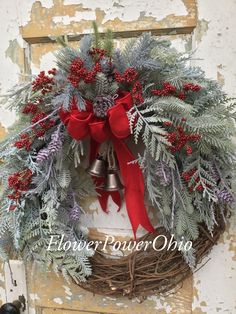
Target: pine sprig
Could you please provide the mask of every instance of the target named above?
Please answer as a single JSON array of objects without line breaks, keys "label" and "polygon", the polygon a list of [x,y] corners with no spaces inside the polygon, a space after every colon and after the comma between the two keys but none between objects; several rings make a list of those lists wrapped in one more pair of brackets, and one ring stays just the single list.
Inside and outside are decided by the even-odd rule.
[{"label": "pine sprig", "polygon": [[139,109],[136,105],[129,111],[128,116],[130,124],[131,133],[133,134],[136,145],[140,137],[141,136],[144,143],[151,155],[154,159],[159,160],[163,155],[163,160],[168,163],[173,168],[175,163],[174,158],[171,153],[168,152],[167,147],[169,145],[167,140],[165,136],[167,132],[165,130],[159,123],[166,121],[167,119],[161,117],[155,116],[150,117],[150,113],[153,112],[153,108],[147,109],[149,108]]},{"label": "pine sprig", "polygon": [[103,43],[103,49],[107,51],[108,56],[112,56],[113,51],[114,47],[113,35],[112,31],[108,29],[106,33],[105,34],[104,40]]},{"label": "pine sprig", "polygon": [[100,48],[101,46],[101,38],[100,34],[98,30],[98,27],[95,21],[92,22],[94,37],[93,36],[94,40],[94,44],[95,48]]}]

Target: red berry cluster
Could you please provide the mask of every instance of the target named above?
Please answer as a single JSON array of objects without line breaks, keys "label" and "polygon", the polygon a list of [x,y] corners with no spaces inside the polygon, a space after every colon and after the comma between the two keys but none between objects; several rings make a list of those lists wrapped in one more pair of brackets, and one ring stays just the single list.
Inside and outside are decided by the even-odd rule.
[{"label": "red berry cluster", "polygon": [[[51,92],[54,84],[54,77],[53,77],[56,73],[56,69],[53,69],[48,71],[48,75],[45,74],[45,71],[41,71],[34,81],[32,83],[32,87],[33,91],[37,91],[41,90],[41,92],[44,96],[47,93]],[[51,75],[53,76],[48,76]]]},{"label": "red berry cluster", "polygon": [[130,67],[132,68],[128,68],[124,73],[124,78],[127,83],[131,83],[135,81],[136,80],[138,75],[137,71],[134,68]]},{"label": "red berry cluster", "polygon": [[[196,190],[200,192],[203,191],[204,188],[203,188],[202,184],[198,184],[200,180],[199,176],[196,176],[195,180],[194,178],[194,182],[189,188],[190,193],[192,193],[194,189],[194,188],[197,184]],[[182,176],[185,181],[186,182],[188,183],[196,172],[198,170],[195,168],[193,169],[192,169],[188,171],[182,173]]]},{"label": "red berry cluster", "polygon": [[132,92],[133,98],[135,101],[135,102],[139,104],[144,102],[142,91],[142,86],[140,82],[141,81],[136,81],[134,85],[133,84]]},{"label": "red berry cluster", "polygon": [[[166,121],[162,124],[167,127],[171,127],[173,124],[174,123],[170,121]],[[182,118],[181,120],[182,122],[186,122],[188,120],[186,118]]]},{"label": "red berry cluster", "polygon": [[102,70],[99,62],[96,62],[92,70],[90,71],[85,68],[83,60],[79,58],[77,58],[71,63],[69,71],[68,79],[73,86],[76,87],[77,87],[80,81],[83,80],[84,80],[85,83],[91,83],[94,81],[96,74]]},{"label": "red berry cluster", "polygon": [[32,118],[31,123],[33,124],[41,120],[46,117],[46,113],[44,112],[38,112],[40,113],[36,113]]},{"label": "red berry cluster", "polygon": [[159,90],[159,89],[150,90],[153,95],[162,96],[168,96],[174,94],[172,93],[176,93],[176,87],[175,87],[171,84],[168,82],[164,82],[163,84],[163,88]]},{"label": "red berry cluster", "polygon": [[84,78],[84,82],[87,84],[94,82],[95,77],[97,73],[102,71],[102,70],[101,66],[99,62],[95,63],[95,64],[92,70],[91,71],[87,71],[87,72]]},{"label": "red berry cluster", "polygon": [[26,133],[21,135],[20,134],[20,139],[14,143],[14,146],[18,148],[18,149],[25,148],[28,152],[30,149],[32,144],[32,140],[28,134]]},{"label": "red berry cluster", "polygon": [[[38,126],[33,126],[32,128],[37,138],[38,137],[43,137],[47,130],[48,130],[51,128],[55,125],[55,121],[50,119],[48,119],[38,123],[40,124],[36,125]],[[40,112],[36,114],[32,117],[31,123],[34,124],[43,119],[48,115],[43,111]]]},{"label": "red berry cluster", "polygon": [[9,176],[8,181],[9,188],[13,189],[14,191],[13,193],[8,195],[8,198],[15,201],[19,200],[22,195],[22,192],[25,192],[29,190],[29,187],[32,181],[32,172],[30,169],[26,169],[24,170],[19,172],[13,173],[13,174]]},{"label": "red berry cluster", "polygon": [[116,71],[115,74],[115,81],[119,83],[123,83],[125,81],[124,78],[120,72]]},{"label": "red berry cluster", "polygon": [[138,72],[132,67],[126,69],[123,75],[117,71],[115,73],[115,80],[119,83],[132,83],[136,80],[138,76]]},{"label": "red berry cluster", "polygon": [[169,127],[173,125],[174,124],[170,121],[165,121],[163,124],[164,126]]},{"label": "red berry cluster", "polygon": [[[19,149],[24,148],[28,151],[30,150],[32,144],[36,137],[40,138],[44,136],[47,130],[51,128],[55,125],[55,121],[50,119],[48,119],[41,122],[40,121],[38,125],[32,127],[34,134],[30,138],[29,134],[25,133],[21,135],[20,134],[20,139],[15,142],[13,145]],[[34,124],[46,117],[47,115],[44,111],[40,110],[39,106],[44,101],[40,98],[35,101],[35,103],[29,102],[23,107],[22,112],[23,113],[28,115],[32,113],[31,124]]]},{"label": "red berry cluster", "polygon": [[191,83],[187,83],[183,85],[183,90],[186,91],[196,91],[194,92],[200,91],[201,88],[202,87],[196,84]]},{"label": "red berry cluster", "polygon": [[115,79],[118,83],[122,83],[133,84],[132,90],[131,91],[134,99],[136,103],[143,103],[144,99],[143,98],[142,90],[142,86],[141,82],[137,80],[138,76],[138,72],[132,67],[130,67],[125,70],[124,74],[122,74],[117,71],[113,74],[115,74]]},{"label": "red berry cluster", "polygon": [[191,154],[193,150],[192,151],[192,147],[187,143],[190,142],[195,142],[200,140],[200,135],[198,134],[186,134],[182,126],[178,126],[177,128],[177,132],[172,132],[167,134],[166,136],[169,143],[171,144],[170,148],[171,152],[175,153],[175,152],[179,151],[183,148],[185,148],[187,154]]},{"label": "red berry cluster", "polygon": [[184,84],[183,86],[183,90],[181,91],[177,91],[176,87],[171,84],[168,82],[164,82],[163,85],[162,89],[155,89],[151,90],[151,92],[153,95],[160,96],[173,96],[177,97],[182,100],[184,100],[186,97],[186,92],[190,91],[194,91],[195,92],[200,90],[201,88],[201,86],[191,83]]},{"label": "red berry cluster", "polygon": [[107,51],[103,49],[99,48],[93,48],[89,50],[89,55],[94,56],[92,57],[96,58],[97,61],[102,59],[103,57],[107,55]]},{"label": "red berry cluster", "polygon": [[179,99],[184,100],[185,100],[186,96],[184,92],[179,92],[177,96]]},{"label": "red berry cluster", "polygon": [[22,113],[25,114],[37,114],[35,113],[39,112],[39,106],[43,104],[43,100],[42,98],[38,98],[33,101],[35,102],[29,102],[25,104],[22,110]]},{"label": "red berry cluster", "polygon": [[85,79],[84,78],[86,74],[86,70],[84,67],[84,63],[81,58],[76,58],[78,59],[73,60],[70,66],[70,73],[68,77],[68,79],[74,87],[76,87],[81,79]]},{"label": "red berry cluster", "polygon": [[38,108],[36,104],[31,102],[30,102],[26,104],[22,110],[22,113],[27,114],[31,113],[34,114],[37,112]]},{"label": "red berry cluster", "polygon": [[[44,102],[43,101],[40,97],[39,99],[37,99],[35,103],[31,103],[31,102],[26,104],[22,111],[22,113],[27,114],[32,114],[31,124],[34,124],[46,117],[47,115],[45,112],[40,109],[40,105]],[[48,119],[41,122],[36,126],[32,127],[33,130],[37,138],[38,137],[42,137],[46,132],[48,130],[55,125],[55,121],[50,119]]]}]

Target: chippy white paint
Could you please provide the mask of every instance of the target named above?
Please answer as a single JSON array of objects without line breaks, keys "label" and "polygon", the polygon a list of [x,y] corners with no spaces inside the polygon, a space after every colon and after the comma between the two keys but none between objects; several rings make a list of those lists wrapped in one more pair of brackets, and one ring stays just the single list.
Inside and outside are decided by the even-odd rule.
[{"label": "chippy white paint", "polygon": [[[151,17],[158,20],[164,19],[167,16],[172,14],[178,16],[186,16],[188,13],[182,0],[156,0],[155,5],[151,2],[141,0],[137,0],[135,3],[131,0],[127,0],[111,1],[113,2],[101,0],[96,1],[92,0],[64,0],[63,5],[81,5],[86,11],[81,12],[77,11],[74,17],[64,16],[55,16],[53,20],[56,24],[59,22],[66,25],[73,21],[79,21],[83,19],[91,20],[96,18],[95,13],[96,8],[104,12],[104,18],[102,23],[118,18],[122,21],[127,22],[136,20],[142,17]],[[16,2],[18,14],[21,26],[25,26],[29,22],[31,13],[32,6],[35,2],[35,0],[12,0],[13,6]],[[49,8],[53,7],[54,3],[53,0],[40,0],[39,3],[42,7]]]},{"label": "chippy white paint", "polygon": [[[225,91],[231,95],[236,96],[236,64],[235,60],[236,54],[236,39],[235,32],[236,22],[231,13],[236,11],[236,0],[231,0],[225,1],[224,4],[220,1],[214,1],[214,5],[211,0],[198,0],[199,26],[195,33],[195,40],[192,41],[195,43],[196,52],[193,56],[197,59],[195,64],[202,67],[206,71],[206,75],[211,78],[217,79],[217,70],[223,75],[225,81],[224,86]],[[205,33],[201,34],[201,21],[208,21],[208,29]],[[201,41],[197,42],[200,35]]]},{"label": "chippy white paint", "polygon": [[[16,3],[15,4],[17,8],[18,19],[19,19],[21,27],[22,26],[24,26],[29,22],[31,13],[32,6],[35,2],[35,0],[11,0],[12,3]],[[39,1],[42,6],[46,8],[51,8],[53,5],[53,0],[41,0]]]},{"label": "chippy white paint", "polygon": [[121,302],[117,302],[116,305],[119,307],[126,308],[129,307],[125,304]]},{"label": "chippy white paint", "polygon": [[[233,216],[231,222],[231,226],[229,233],[225,233],[223,238],[223,243],[220,243],[215,247],[207,258],[210,258],[210,261],[194,275],[194,285],[197,289],[197,295],[194,296],[193,304],[193,308],[200,308],[207,313],[216,313],[217,311],[221,312],[236,313],[235,303],[236,279],[236,260],[234,259],[235,253],[230,250],[230,246],[232,243],[232,238],[236,233],[236,216]],[[202,264],[204,265],[205,259]]]},{"label": "chippy white paint", "polygon": [[6,301],[6,291],[4,287],[0,287],[0,301],[3,303],[7,302]]},{"label": "chippy white paint", "polygon": [[[44,69],[46,71],[56,66],[55,61],[56,57],[55,56],[55,51],[54,53],[50,52],[48,52],[41,57],[40,62],[40,69]],[[32,73],[36,75],[39,71],[39,68],[34,65],[33,65],[32,69]]]},{"label": "chippy white paint", "polygon": [[53,17],[53,22],[56,23],[61,23],[65,25],[69,25],[72,22],[78,22],[82,20],[88,20],[92,21],[96,19],[96,16],[95,11],[86,11],[78,12],[78,10],[75,14],[75,16],[71,17],[67,15],[68,16],[57,16]]},{"label": "chippy white paint", "polygon": [[35,301],[40,299],[38,295],[35,293],[29,293],[29,296],[32,301]]},{"label": "chippy white paint", "polygon": [[61,305],[62,303],[63,305],[63,302],[61,298],[55,298],[52,300],[56,303]]},{"label": "chippy white paint", "polygon": [[65,294],[69,295],[67,296],[72,296],[72,294],[71,290],[68,286],[64,286],[63,284],[63,288],[65,289]]},{"label": "chippy white paint", "polygon": [[[9,45],[10,40],[16,39],[21,47],[23,46],[23,42],[19,34],[19,27],[17,13],[16,9],[15,0],[11,1],[0,1],[1,33],[0,58],[0,69],[1,67],[0,76],[0,95],[5,94],[7,90],[11,87],[15,85],[19,78],[20,69],[18,65],[13,63],[10,58],[6,58],[5,53]],[[5,127],[12,125],[16,118],[15,114],[12,112],[10,112],[1,106],[0,107],[0,123]]]},{"label": "chippy white paint", "polygon": [[4,278],[3,274],[0,273],[0,282],[4,282]]},{"label": "chippy white paint", "polygon": [[103,298],[103,300],[116,301],[116,298],[110,297],[107,297]]},{"label": "chippy white paint", "polygon": [[36,309],[31,307],[29,307],[29,314],[36,314]]},{"label": "chippy white paint", "polygon": [[6,295],[5,284],[4,280],[5,282],[4,271],[4,264],[0,264],[0,302],[5,303],[6,301]]},{"label": "chippy white paint", "polygon": [[[164,308],[165,309],[165,313],[168,314],[172,313],[172,310],[170,305],[166,302],[164,297],[160,296],[162,297],[151,296],[147,298],[149,299],[147,300],[153,301],[155,305],[154,309],[159,310],[160,308]],[[183,309],[179,309],[179,314],[180,314],[182,310],[185,310]]]},{"label": "chippy white paint", "polygon": [[53,6],[54,2],[53,0],[40,0],[41,3],[43,7],[50,8]]},{"label": "chippy white paint", "polygon": [[[193,40],[196,51],[194,55],[195,60],[193,64],[199,66],[205,70],[207,76],[214,79],[218,77],[218,71],[224,77],[224,90],[231,96],[236,96],[236,37],[234,36],[236,25],[236,21],[231,13],[236,11],[236,0],[226,1],[222,7],[222,2],[214,0],[214,5],[211,0],[198,0],[199,24],[195,32]],[[193,305],[193,309],[196,309],[197,314],[200,308],[204,313],[214,313],[218,312],[236,313],[235,301],[236,281],[236,261],[233,260],[232,253],[229,249],[229,241],[224,234],[224,243],[220,244],[213,249],[210,255],[211,260],[201,269],[194,274],[194,285],[197,289],[197,297],[194,298]],[[230,235],[236,234],[236,222],[234,217],[231,223]],[[207,30],[202,32],[201,22],[208,23]]]},{"label": "chippy white paint", "polygon": [[[107,21],[117,18],[125,22],[136,20],[143,16],[156,18],[160,20],[171,14],[179,15],[183,16],[188,14],[184,4],[181,0],[156,0],[154,6],[154,3],[150,1],[136,0],[134,6],[134,1],[130,0],[126,0],[112,1],[112,5],[110,1],[99,0],[95,1],[91,0],[84,0],[78,2],[83,4],[83,7],[94,11],[97,7],[105,12],[105,16],[102,22],[104,23]],[[74,4],[78,4],[77,0],[64,0],[64,5]]]}]

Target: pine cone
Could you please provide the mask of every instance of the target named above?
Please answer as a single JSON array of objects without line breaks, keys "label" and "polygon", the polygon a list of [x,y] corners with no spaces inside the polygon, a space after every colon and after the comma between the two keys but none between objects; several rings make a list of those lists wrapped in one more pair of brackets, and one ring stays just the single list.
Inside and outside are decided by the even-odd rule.
[{"label": "pine cone", "polygon": [[71,208],[69,215],[70,220],[74,222],[78,221],[80,219],[82,211],[79,205],[77,204],[76,204],[72,207],[74,208]]},{"label": "pine cone", "polygon": [[38,162],[42,162],[46,160],[50,157],[50,153],[48,149],[46,148],[42,149],[38,152],[38,153],[36,157],[36,161]]},{"label": "pine cone", "polygon": [[157,164],[156,173],[160,180],[161,185],[166,186],[170,184],[171,182],[171,172],[169,167],[163,162],[160,162]]},{"label": "pine cone", "polygon": [[50,154],[53,154],[60,150],[62,147],[62,133],[61,133],[57,131],[56,131],[52,134],[51,139],[51,141],[48,146],[48,150]]},{"label": "pine cone", "polygon": [[220,176],[219,173],[216,168],[214,164],[212,167],[212,176],[216,182],[220,180]]},{"label": "pine cone", "polygon": [[111,107],[112,107],[114,103],[114,99],[110,96],[102,97],[104,96],[99,96],[97,97],[96,97],[94,102],[93,105],[93,109],[94,115],[100,118],[105,118],[107,115],[107,110]]},{"label": "pine cone", "polygon": [[59,151],[62,147],[62,143],[63,135],[61,132],[55,131],[51,136],[51,140],[47,148],[44,148],[39,151],[36,157],[36,161],[39,162],[41,162],[47,160],[50,156]]},{"label": "pine cone", "polygon": [[234,202],[234,198],[232,194],[225,188],[222,190],[218,190],[217,189],[216,194],[218,198],[219,202],[224,203],[230,204],[230,203]]}]

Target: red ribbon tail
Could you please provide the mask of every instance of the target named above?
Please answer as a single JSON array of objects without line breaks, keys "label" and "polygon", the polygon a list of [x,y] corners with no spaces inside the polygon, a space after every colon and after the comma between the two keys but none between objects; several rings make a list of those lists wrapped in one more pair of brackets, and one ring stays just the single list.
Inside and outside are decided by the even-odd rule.
[{"label": "red ribbon tail", "polygon": [[150,232],[154,232],[155,230],[150,221],[144,203],[144,184],[143,175],[141,170],[138,164],[134,163],[128,164],[135,159],[131,152],[123,141],[113,137],[112,140],[114,145],[122,176],[125,188],[125,198],[127,210],[130,219],[135,239],[136,235],[137,229],[139,225],[143,226],[146,230]]},{"label": "red ribbon tail", "polygon": [[[136,233],[139,226],[140,225],[145,229],[150,232],[153,233],[155,230],[151,223],[146,210],[143,200],[144,195],[141,195],[137,190],[133,190],[128,188],[125,192],[125,196],[126,204],[128,215],[129,216],[133,231],[135,240],[136,238]],[[134,198],[135,196],[135,200],[134,202]]]},{"label": "red ribbon tail", "polygon": [[98,199],[101,207],[104,212],[107,213],[108,213],[108,207],[107,209],[109,193],[100,189],[98,189],[96,190],[99,195],[98,194]]},{"label": "red ribbon tail", "polygon": [[122,203],[121,198],[121,196],[119,191],[113,191],[115,192],[111,192],[110,194],[114,203],[118,206],[118,208],[117,212],[119,212],[121,208]]},{"label": "red ribbon tail", "polygon": [[113,191],[111,192],[105,191],[101,189],[98,189],[96,190],[99,195],[98,194],[98,199],[101,207],[104,212],[108,213],[108,200],[109,196],[111,196],[114,203],[118,206],[118,210],[116,211],[120,211],[121,207],[121,197],[119,191]]}]

